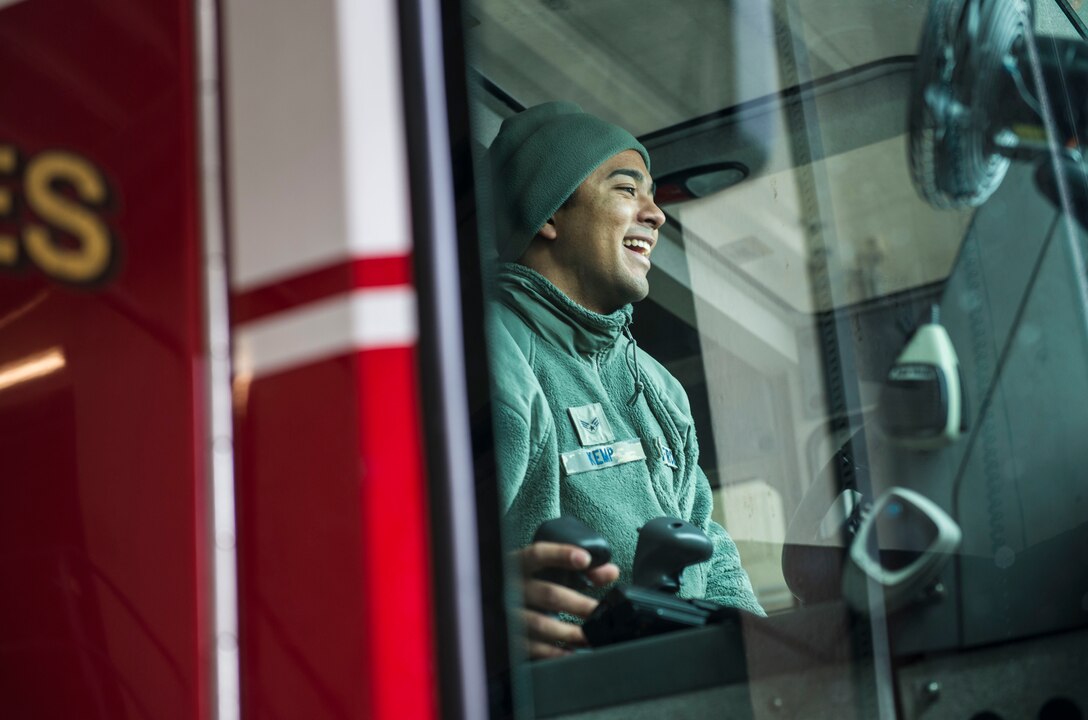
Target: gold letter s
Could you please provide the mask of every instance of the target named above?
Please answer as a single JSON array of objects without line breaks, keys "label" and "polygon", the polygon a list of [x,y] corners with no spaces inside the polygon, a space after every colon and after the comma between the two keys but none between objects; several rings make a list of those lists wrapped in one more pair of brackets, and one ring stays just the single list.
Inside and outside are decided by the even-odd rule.
[{"label": "gold letter s", "polygon": [[71,185],[79,198],[92,205],[103,205],[107,196],[107,186],[101,174],[87,161],[70,153],[50,151],[35,156],[26,167],[25,190],[28,204],[40,218],[57,228],[71,233],[79,243],[77,249],[67,249],[56,243],[49,226],[29,222],[24,230],[24,243],[27,254],[43,271],[55,278],[72,282],[89,282],[100,278],[109,267],[113,252],[109,230],[99,217],[84,206],[76,203],[52,186],[58,179]]}]

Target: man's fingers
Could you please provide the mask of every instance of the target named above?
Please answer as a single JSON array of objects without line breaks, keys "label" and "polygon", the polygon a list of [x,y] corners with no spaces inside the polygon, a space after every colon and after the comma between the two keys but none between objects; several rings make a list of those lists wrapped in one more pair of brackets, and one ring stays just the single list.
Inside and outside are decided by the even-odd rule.
[{"label": "man's fingers", "polygon": [[527,653],[530,658],[534,660],[561,657],[571,654],[571,650],[552,644],[530,640],[526,640],[525,644]]},{"label": "man's fingers", "polygon": [[554,568],[574,570],[583,570],[591,563],[591,555],[583,549],[573,545],[548,542],[537,542],[531,544],[516,553],[521,561],[522,571],[525,575],[531,575],[542,568]]},{"label": "man's fingers", "polygon": [[612,563],[606,563],[602,565],[585,572],[586,577],[596,586],[601,587],[615,582],[619,577],[620,572],[618,566]]},{"label": "man's fingers", "polygon": [[581,627],[535,611],[522,609],[521,614],[528,638],[530,642],[535,641],[554,645],[558,644],[563,647],[582,647],[587,645],[587,641]]},{"label": "man's fingers", "polygon": [[554,583],[537,580],[530,580],[525,582],[523,587],[525,603],[529,607],[546,612],[557,613],[561,612],[583,618],[588,617],[598,605],[597,601],[572,589]]},{"label": "man's fingers", "polygon": [[581,626],[563,621],[548,613],[562,613],[586,619],[598,605],[597,601],[579,592],[556,583],[533,578],[534,574],[543,569],[586,571],[586,576],[594,585],[603,586],[615,581],[620,574],[615,564],[607,563],[591,570],[587,570],[592,558],[586,550],[570,544],[543,542],[535,542],[515,553],[522,569],[524,602],[527,607],[520,610],[526,634],[524,641],[528,653],[533,659],[556,657],[568,654],[570,649],[588,645]]}]

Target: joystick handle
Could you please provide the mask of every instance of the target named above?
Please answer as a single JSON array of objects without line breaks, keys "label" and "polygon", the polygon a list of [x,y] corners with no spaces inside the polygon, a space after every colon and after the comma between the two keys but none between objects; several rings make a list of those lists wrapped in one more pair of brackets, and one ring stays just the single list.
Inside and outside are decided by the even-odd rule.
[{"label": "joystick handle", "polygon": [[713,553],[712,543],[700,529],[688,522],[672,517],[661,517],[648,521],[640,530],[633,566],[633,585],[640,587],[668,593],[677,593],[681,585],[680,575],[686,567],[709,559]]},{"label": "joystick handle", "polygon": [[[573,516],[561,516],[541,524],[534,536],[533,542],[551,542],[575,545],[585,550],[590,554],[591,560],[587,570],[603,565],[611,560],[611,550],[608,539]],[[536,573],[534,577],[570,587],[592,587],[591,583],[582,571],[569,571],[553,568],[547,568]]]}]

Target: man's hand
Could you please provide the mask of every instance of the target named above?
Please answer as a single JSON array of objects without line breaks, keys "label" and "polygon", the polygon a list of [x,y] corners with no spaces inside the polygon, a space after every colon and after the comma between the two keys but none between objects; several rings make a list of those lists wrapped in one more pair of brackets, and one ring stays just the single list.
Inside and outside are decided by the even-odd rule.
[{"label": "man's hand", "polygon": [[561,612],[584,619],[590,615],[597,605],[597,601],[573,589],[554,583],[533,578],[534,573],[546,568],[577,571],[584,571],[587,578],[596,586],[601,587],[613,582],[619,577],[619,569],[615,564],[607,563],[586,571],[591,561],[590,553],[574,545],[548,542],[536,542],[515,553],[520,563],[523,579],[523,599],[526,607],[521,609],[521,617],[526,630],[527,651],[532,659],[556,657],[569,654],[571,648],[584,647],[587,642],[581,627],[558,619],[555,614]]}]

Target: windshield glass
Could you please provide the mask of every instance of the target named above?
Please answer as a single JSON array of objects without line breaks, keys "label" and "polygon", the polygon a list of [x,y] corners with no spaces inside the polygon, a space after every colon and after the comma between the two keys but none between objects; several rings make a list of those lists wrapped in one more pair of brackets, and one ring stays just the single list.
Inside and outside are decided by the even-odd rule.
[{"label": "windshield glass", "polygon": [[[512,355],[525,356],[524,409],[496,417],[496,443],[511,422],[555,469],[537,498],[546,515],[573,514],[572,487],[595,503],[638,503],[643,493],[711,535],[725,527],[766,622],[743,603],[734,624],[749,649],[736,666],[715,637],[636,639],[599,649],[527,664],[537,712],[563,714],[687,693],[711,692],[714,707],[798,702],[819,676],[841,683],[789,716],[907,717],[926,704],[916,684],[937,671],[926,653],[951,653],[947,672],[968,672],[984,646],[998,655],[1014,640],[1036,657],[1050,652],[1041,637],[1088,624],[1088,573],[1077,549],[1087,533],[1078,432],[1088,429],[1083,363],[1088,347],[1083,265],[1079,143],[1084,86],[1083,10],[1078,2],[879,1],[660,3],[477,0],[466,6],[465,24],[478,176],[509,184],[488,153],[503,121],[542,103],[565,100],[637,137],[648,154],[662,221],[649,252],[648,297],[634,301],[633,324],[616,335],[617,377],[652,385],[647,404],[659,393],[689,433],[679,445],[636,430],[591,442],[576,424],[599,410],[612,426],[623,427],[642,399],[608,397],[614,377],[601,359],[588,379],[563,366],[561,381],[542,366],[550,331],[534,323],[522,280],[514,292],[495,257],[509,242],[482,212],[486,276],[499,275],[492,300],[518,321],[500,320],[505,346],[492,349],[492,375],[507,378]],[[713,506],[704,524],[691,504],[662,502],[655,456],[684,493],[707,484]],[[560,679],[611,667],[634,673],[607,691],[562,694]],[[517,515],[537,460],[529,453],[515,479],[500,477],[504,527]],[[638,445],[645,481],[591,453]],[[649,680],[642,664],[673,661],[698,680]],[[577,304],[578,287],[536,260],[526,263]],[[1071,675],[1059,672],[1032,699],[1031,709],[1065,691]],[[515,655],[525,652],[522,607],[515,598],[511,634]],[[482,193],[500,213],[511,186],[498,191],[483,180]],[[1028,610],[1041,590],[1058,599],[1042,617]],[[530,540],[523,529],[506,536],[509,553],[521,552]],[[996,709],[1027,708],[1021,695],[1000,696]],[[600,519],[598,533],[638,532]],[[613,482],[628,482],[620,496],[596,490]],[[569,458],[586,448],[592,468]],[[729,633],[704,617],[703,632]],[[620,568],[621,586],[630,586],[630,568]],[[744,687],[742,702],[722,688]],[[564,236],[561,206],[553,232]],[[608,589],[586,591],[596,603]],[[997,682],[979,669],[977,683]]]}]

